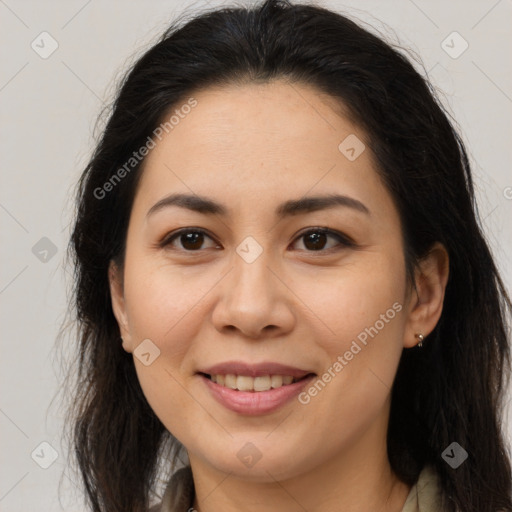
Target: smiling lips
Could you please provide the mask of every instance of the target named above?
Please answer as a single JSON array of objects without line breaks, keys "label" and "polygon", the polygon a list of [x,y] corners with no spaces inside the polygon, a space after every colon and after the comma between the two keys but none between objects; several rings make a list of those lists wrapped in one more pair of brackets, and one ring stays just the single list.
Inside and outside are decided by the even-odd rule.
[{"label": "smiling lips", "polygon": [[198,372],[216,400],[230,410],[242,414],[255,415],[271,412],[283,405],[296,395],[315,375],[314,373],[277,363],[248,364],[241,362],[226,362],[205,369]]}]

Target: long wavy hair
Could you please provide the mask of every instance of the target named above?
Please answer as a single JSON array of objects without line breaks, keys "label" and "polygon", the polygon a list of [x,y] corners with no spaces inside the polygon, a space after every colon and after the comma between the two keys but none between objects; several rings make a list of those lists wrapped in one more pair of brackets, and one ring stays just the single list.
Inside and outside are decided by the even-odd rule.
[{"label": "long wavy hair", "polygon": [[[318,90],[340,100],[353,121],[365,130],[379,173],[394,200],[401,218],[408,278],[413,279],[415,266],[437,240],[449,252],[450,264],[442,316],[422,348],[404,349],[394,383],[387,440],[388,455],[393,470],[403,482],[413,485],[425,464],[433,464],[441,480],[444,510],[471,512],[512,511],[512,483],[510,454],[502,429],[504,398],[510,374],[510,349],[507,337],[512,306],[480,227],[469,162],[464,145],[430,84],[415,69],[405,54],[344,16],[314,5],[296,5],[284,0],[268,0],[249,8],[236,6],[207,11],[186,20],[177,19],[163,35],[125,74],[112,104],[101,137],[78,183],[76,219],[70,244],[74,267],[73,304],[77,329],[76,363],[70,368],[68,436],[91,510],[98,512],[146,512],[160,475],[183,448],[154,414],[139,385],[132,358],[121,346],[119,328],[112,311],[107,272],[111,259],[122,265],[129,217],[144,159],[101,199],[98,192],[147,140],[169,111],[201,87],[277,80],[314,85]],[[442,453],[454,440],[468,452],[468,459],[455,470],[443,460]]]}]

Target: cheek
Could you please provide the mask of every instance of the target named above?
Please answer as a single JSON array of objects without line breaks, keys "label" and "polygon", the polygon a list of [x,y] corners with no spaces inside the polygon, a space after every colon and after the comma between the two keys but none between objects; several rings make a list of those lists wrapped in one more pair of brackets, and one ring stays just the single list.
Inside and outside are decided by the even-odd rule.
[{"label": "cheek", "polygon": [[189,383],[182,378],[177,369],[170,366],[164,354],[150,366],[145,366],[137,362],[135,363],[138,380],[143,393],[152,410],[166,428],[170,432],[180,441],[186,440],[191,428],[195,434],[200,432],[207,426],[208,422],[204,421],[204,411],[188,390]]},{"label": "cheek", "polygon": [[330,361],[340,363],[330,370],[338,377],[332,379],[334,384],[325,398],[337,402],[344,410],[352,410],[355,417],[363,418],[381,407],[390,391],[403,348],[404,312],[403,296],[405,275],[400,264],[381,256],[379,261],[346,275],[342,282],[331,288],[331,298],[326,303],[326,315],[336,336],[327,340],[324,349],[328,352]]},{"label": "cheek", "polygon": [[[149,338],[162,348],[173,350],[173,345],[178,344],[174,349],[179,350],[179,343],[183,344],[193,336],[198,326],[198,322],[194,320],[201,308],[203,298],[219,277],[210,273],[202,273],[200,277],[195,278],[188,273],[186,269],[178,269],[163,265],[143,264],[143,260],[139,259],[140,264],[127,265],[125,273],[125,296],[130,330],[136,339],[142,339]],[[151,260],[146,257],[147,262]]]},{"label": "cheek", "polygon": [[[208,277],[192,280],[181,273],[164,266],[134,265],[132,259],[132,266],[128,260],[125,269],[125,295],[129,325],[135,351],[134,362],[140,386],[150,406],[161,422],[179,438],[186,435],[186,423],[181,415],[177,415],[175,411],[186,411],[193,416],[202,412],[193,410],[197,405],[186,390],[190,387],[190,357],[194,350],[193,340],[197,338],[201,323],[198,319],[200,315],[204,314],[202,298],[210,287]],[[142,341],[150,339],[158,351],[158,355],[148,367],[138,358],[136,348]]]},{"label": "cheek", "polygon": [[[310,297],[316,303],[310,307],[319,313],[319,317],[329,330],[321,329],[327,334],[317,337],[317,342],[326,357],[326,363],[323,374],[319,376],[321,382],[306,391],[303,402],[310,400],[327,416],[337,418],[342,422],[347,422],[346,412],[350,411],[354,428],[374,418],[381,410],[390,392],[403,348],[404,310],[403,298],[405,273],[402,268],[400,258],[387,257],[381,254],[369,259],[363,264],[356,263],[340,272],[335,282],[327,277],[320,284],[324,292]],[[335,414],[331,410],[342,411],[341,415]]]},{"label": "cheek", "polygon": [[370,340],[379,340],[378,346],[385,350],[390,349],[390,344],[401,346],[402,341],[400,336],[403,326],[403,299],[405,288],[405,273],[399,258],[394,259],[380,253],[363,258],[344,268],[333,278],[332,274],[318,277],[312,289],[316,291],[308,295],[306,286],[300,293],[309,300],[308,304],[313,311],[318,312],[318,316],[330,334],[319,339],[326,351],[334,358],[350,349],[353,341],[357,341],[363,347],[370,346]]}]

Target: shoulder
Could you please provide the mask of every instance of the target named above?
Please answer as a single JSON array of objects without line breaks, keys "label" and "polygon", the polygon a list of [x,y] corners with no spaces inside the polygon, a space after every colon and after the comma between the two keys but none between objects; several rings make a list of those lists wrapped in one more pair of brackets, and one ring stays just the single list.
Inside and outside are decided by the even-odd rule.
[{"label": "shoulder", "polygon": [[422,470],[415,485],[412,487],[401,512],[442,512],[441,505],[441,489],[438,475],[433,466],[427,465]]}]

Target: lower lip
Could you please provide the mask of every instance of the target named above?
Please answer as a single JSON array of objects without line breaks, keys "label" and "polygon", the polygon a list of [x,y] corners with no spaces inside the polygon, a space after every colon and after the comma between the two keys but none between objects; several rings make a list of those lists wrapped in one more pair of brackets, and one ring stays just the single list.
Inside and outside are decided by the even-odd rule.
[{"label": "lower lip", "polygon": [[270,413],[278,409],[298,395],[301,391],[314,377],[314,374],[297,382],[266,391],[251,392],[235,390],[217,384],[203,375],[199,376],[205,383],[215,399],[222,405],[230,410],[241,414],[250,415],[258,415]]}]

